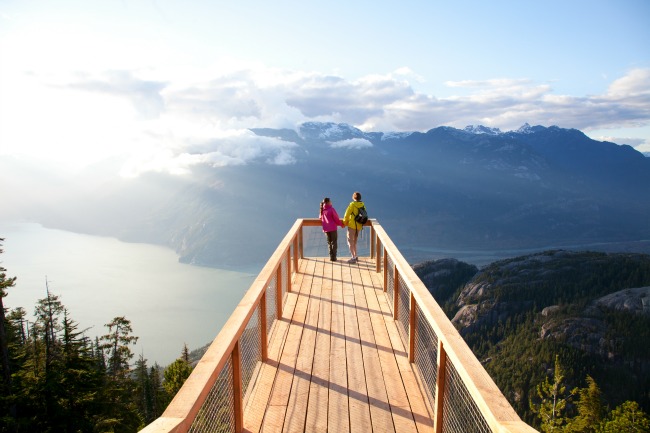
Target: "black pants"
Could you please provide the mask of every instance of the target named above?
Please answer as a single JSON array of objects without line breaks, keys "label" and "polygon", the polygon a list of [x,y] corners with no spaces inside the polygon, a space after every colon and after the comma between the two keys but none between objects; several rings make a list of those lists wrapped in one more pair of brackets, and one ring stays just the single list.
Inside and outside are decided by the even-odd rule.
[{"label": "black pants", "polygon": [[337,258],[337,246],[338,232],[337,230],[329,232],[326,232],[328,247],[330,259],[331,261],[335,261]]}]

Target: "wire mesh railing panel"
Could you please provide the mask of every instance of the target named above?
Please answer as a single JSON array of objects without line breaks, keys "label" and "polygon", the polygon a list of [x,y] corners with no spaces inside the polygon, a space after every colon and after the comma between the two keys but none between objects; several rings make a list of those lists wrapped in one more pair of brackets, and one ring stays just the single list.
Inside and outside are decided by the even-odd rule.
[{"label": "wire mesh railing panel", "polygon": [[267,342],[270,342],[271,336],[270,332],[274,322],[277,318],[276,309],[276,294],[275,277],[270,284],[266,288],[266,328]]},{"label": "wire mesh railing panel", "polygon": [[388,302],[391,312],[393,312],[394,285],[394,266],[391,258],[388,255],[387,260],[387,283],[386,292],[389,302]]},{"label": "wire mesh railing panel", "polygon": [[[326,237],[322,230],[322,227],[318,226],[302,227],[303,235],[303,255],[306,257],[328,257],[329,255]],[[338,248],[340,251],[343,239],[343,245],[345,245],[344,231],[338,231]]]},{"label": "wire mesh railing panel", "polygon": [[398,304],[398,318],[400,334],[405,345],[405,347],[408,347],[408,339],[410,316],[409,318],[410,306],[410,290],[399,273],[398,276],[398,286],[399,288],[398,293],[399,297]]},{"label": "wire mesh railing panel", "polygon": [[189,429],[188,433],[226,433],[235,432],[234,396],[233,391],[233,375],[231,358],[229,358],[212,387],[206,399]]},{"label": "wire mesh railing panel", "polygon": [[289,266],[289,260],[286,254],[284,254],[280,266],[281,284],[282,288],[283,300],[286,300],[286,294],[288,289],[287,285]]},{"label": "wire mesh railing panel", "polygon": [[[303,227],[303,252],[305,257],[328,257],[329,253],[327,243],[327,239],[320,226],[313,227]],[[357,247],[357,255],[360,257],[370,256],[371,230],[369,227],[358,232]],[[337,241],[337,255],[340,257],[349,257],[349,252],[347,248],[347,239],[348,227],[338,230]]]},{"label": "wire mesh railing panel", "polygon": [[240,338],[240,342],[242,377],[242,390],[246,393],[256,370],[261,362],[261,319],[260,317],[261,311],[259,304]]},{"label": "wire mesh railing panel", "polygon": [[443,401],[443,412],[442,433],[493,433],[485,419],[470,395],[466,387],[452,363],[447,358],[445,369],[445,383]]},{"label": "wire mesh railing panel", "polygon": [[437,385],[438,365],[438,346],[439,348],[438,338],[422,311],[419,305],[416,305],[416,323],[415,346],[415,352],[414,361],[419,371],[422,380],[426,386],[428,392],[426,393],[432,407],[434,407],[435,399],[435,390]]}]

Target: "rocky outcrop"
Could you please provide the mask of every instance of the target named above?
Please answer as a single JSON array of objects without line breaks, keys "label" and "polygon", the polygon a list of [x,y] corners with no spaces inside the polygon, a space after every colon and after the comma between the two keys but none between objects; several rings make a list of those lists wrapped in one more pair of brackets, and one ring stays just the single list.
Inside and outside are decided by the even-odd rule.
[{"label": "rocky outcrop", "polygon": [[595,300],[586,308],[586,314],[597,314],[605,309],[632,313],[637,314],[650,315],[650,286],[645,287],[625,289],[602,297]]}]

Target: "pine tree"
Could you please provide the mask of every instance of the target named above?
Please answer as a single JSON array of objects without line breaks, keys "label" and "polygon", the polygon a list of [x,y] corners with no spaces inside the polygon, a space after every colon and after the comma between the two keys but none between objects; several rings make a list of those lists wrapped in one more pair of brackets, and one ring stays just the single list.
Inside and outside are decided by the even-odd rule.
[{"label": "pine tree", "polygon": [[131,335],[132,330],[130,321],[124,317],[117,317],[105,325],[108,329],[108,333],[101,337],[99,348],[106,353],[107,366],[106,384],[104,391],[103,413],[97,417],[94,428],[98,431],[136,431],[145,425],[139,414],[137,404],[133,397],[135,393],[135,384],[130,374],[131,372],[129,362],[133,355],[129,345],[137,342],[138,337]]},{"label": "pine tree", "polygon": [[185,344],[180,358],[177,359],[164,370],[164,380],[163,384],[168,394],[173,397],[180,389],[185,381],[189,376],[191,374],[192,368],[189,362],[189,352],[186,344]]},{"label": "pine tree", "polygon": [[[16,418],[16,406],[10,400],[13,393],[12,384],[12,374],[9,355],[8,340],[7,335],[5,311],[3,300],[7,293],[7,289],[15,286],[16,277],[7,277],[6,269],[0,266],[0,363],[2,367],[2,382],[0,382],[0,393],[3,397],[0,401],[0,419],[7,417],[14,419]],[[2,245],[5,238],[0,238],[0,254],[3,254]]]},{"label": "pine tree", "polygon": [[565,374],[559,360],[559,356],[556,354],[555,359],[554,373],[552,383],[547,376],[544,382],[536,386],[537,395],[540,399],[540,403],[536,404],[531,401],[530,406],[531,410],[538,415],[541,422],[541,428],[544,433],[554,432],[560,432],[567,421],[565,414],[566,405],[568,400],[574,393],[567,393],[564,381]]},{"label": "pine tree", "polygon": [[647,414],[642,411],[637,403],[632,401],[626,401],[611,412],[606,420],[603,421],[598,431],[600,433],[645,433],[650,432],[650,420]]},{"label": "pine tree", "polygon": [[565,431],[568,433],[595,433],[603,417],[604,410],[601,398],[601,392],[596,382],[591,376],[587,376],[587,387],[578,389],[577,393],[579,396],[576,406],[578,413],[574,418],[569,421]]}]

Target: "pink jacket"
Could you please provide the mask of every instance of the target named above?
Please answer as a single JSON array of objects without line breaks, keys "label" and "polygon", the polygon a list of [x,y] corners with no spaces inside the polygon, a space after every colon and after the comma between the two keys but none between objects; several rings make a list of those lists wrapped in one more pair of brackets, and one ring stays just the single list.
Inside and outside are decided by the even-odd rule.
[{"label": "pink jacket", "polygon": [[338,226],[345,227],[345,226],[340,219],[336,211],[330,203],[326,203],[324,207],[320,218],[322,222],[323,232],[329,232],[337,230]]}]

